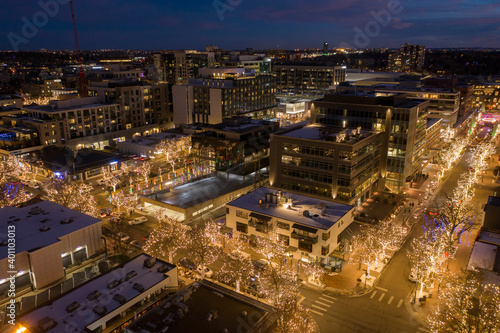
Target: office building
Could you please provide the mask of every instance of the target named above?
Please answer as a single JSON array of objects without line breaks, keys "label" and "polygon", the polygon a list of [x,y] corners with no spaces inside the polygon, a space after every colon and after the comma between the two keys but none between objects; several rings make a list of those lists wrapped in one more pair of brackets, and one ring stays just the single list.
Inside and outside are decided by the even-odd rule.
[{"label": "office building", "polygon": [[348,90],[329,94],[320,100],[314,101],[311,111],[311,124],[316,124],[330,126],[335,128],[344,129],[350,128],[376,132],[384,132],[384,137],[382,147],[381,176],[385,181],[385,187],[394,192],[402,192],[408,184],[422,169],[422,158],[426,133],[426,127],[429,105],[429,101],[410,99],[406,94],[367,92],[359,92],[352,90]]},{"label": "office building", "polygon": [[303,95],[322,96],[329,90],[331,86],[340,84],[345,81],[346,75],[346,66],[309,65],[298,62],[291,64],[278,64],[273,66],[273,71],[276,75],[277,93],[282,94]]},{"label": "office building", "polygon": [[342,241],[341,233],[352,223],[355,208],[352,206],[325,200],[319,200],[309,196],[280,191],[264,187],[261,187],[231,202],[226,205],[226,226],[232,229],[234,233],[249,239],[263,237],[268,239],[271,232],[272,237],[287,247],[287,251],[296,259],[313,262],[318,262],[328,265],[331,260],[330,254],[339,246]]},{"label": "office building", "polygon": [[[15,271],[15,285],[18,290],[31,286],[36,289],[45,287],[65,277],[65,268],[81,263],[102,250],[103,246],[100,220],[60,205],[50,201],[43,201],[38,203],[19,208],[15,207],[8,207],[0,208],[0,233],[1,237],[0,242],[1,257],[0,262],[0,293],[4,294],[9,288],[9,271]],[[8,227],[15,226],[15,254],[14,269],[9,265],[10,249],[7,235],[12,229]]]},{"label": "office building", "polygon": [[388,154],[382,152],[384,133],[380,131],[369,131],[360,129],[338,128],[315,124],[310,125],[281,134],[271,136],[270,176],[269,181],[272,187],[313,195],[352,205],[359,205],[367,199],[376,191],[383,190],[383,182],[379,182],[382,172],[386,170],[381,168],[381,157]]},{"label": "office building", "polygon": [[257,74],[246,72],[244,68],[220,68],[214,69],[204,68],[199,71],[200,77],[189,79],[189,84],[173,86],[174,122],[176,127],[185,124],[203,123],[212,124],[221,123],[223,118],[239,115],[245,115],[257,118],[269,117],[274,116],[274,109],[276,105],[276,78],[270,74]]}]

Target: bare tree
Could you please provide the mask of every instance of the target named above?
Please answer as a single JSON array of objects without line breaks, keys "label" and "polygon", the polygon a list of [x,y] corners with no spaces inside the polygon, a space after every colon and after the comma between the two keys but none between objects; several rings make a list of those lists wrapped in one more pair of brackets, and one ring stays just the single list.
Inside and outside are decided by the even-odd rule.
[{"label": "bare tree", "polygon": [[91,194],[92,188],[81,181],[74,181],[70,183],[54,179],[49,184],[46,189],[47,195],[49,200],[72,209],[97,218],[99,217],[99,213],[97,203],[93,195]]},{"label": "bare tree", "polygon": [[156,146],[156,150],[159,154],[163,154],[165,157],[167,163],[171,165],[174,176],[175,174],[175,166],[179,158],[180,158],[181,152],[179,149],[177,142],[175,139],[166,139],[168,140],[163,140]]}]

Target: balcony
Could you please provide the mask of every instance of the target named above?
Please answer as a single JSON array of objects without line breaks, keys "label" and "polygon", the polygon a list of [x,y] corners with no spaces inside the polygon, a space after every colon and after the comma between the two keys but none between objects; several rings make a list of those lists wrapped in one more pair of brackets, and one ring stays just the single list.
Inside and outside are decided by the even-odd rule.
[{"label": "balcony", "polygon": [[306,242],[314,245],[317,244],[318,240],[318,236],[317,235],[313,237],[309,236],[306,236],[297,234],[295,230],[291,233],[291,238],[296,239],[302,242]]}]

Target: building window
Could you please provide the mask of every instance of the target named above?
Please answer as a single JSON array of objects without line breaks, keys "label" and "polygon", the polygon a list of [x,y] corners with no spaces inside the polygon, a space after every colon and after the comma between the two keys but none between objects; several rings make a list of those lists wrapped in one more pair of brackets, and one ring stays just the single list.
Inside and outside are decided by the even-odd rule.
[{"label": "building window", "polygon": [[278,234],[278,242],[285,246],[289,246],[289,236]]},{"label": "building window", "polygon": [[246,219],[248,219],[248,212],[240,211],[241,210],[236,210],[236,216],[239,217]]},{"label": "building window", "polygon": [[277,227],[284,230],[288,230],[289,232],[290,228],[290,225],[287,223],[282,222],[278,221],[277,223]]},{"label": "building window", "polygon": [[326,241],[327,240],[330,238],[330,232],[326,233],[323,233],[322,236],[322,240]]},{"label": "building window", "polygon": [[321,251],[321,255],[325,256],[329,254],[329,245],[325,246],[322,246]]},{"label": "building window", "polygon": [[299,240],[298,245],[299,249],[303,251],[312,252],[312,244],[308,242],[304,242]]},{"label": "building window", "polygon": [[237,222],[236,225],[236,229],[238,232],[245,233],[245,234],[248,233],[248,225],[243,223]]}]

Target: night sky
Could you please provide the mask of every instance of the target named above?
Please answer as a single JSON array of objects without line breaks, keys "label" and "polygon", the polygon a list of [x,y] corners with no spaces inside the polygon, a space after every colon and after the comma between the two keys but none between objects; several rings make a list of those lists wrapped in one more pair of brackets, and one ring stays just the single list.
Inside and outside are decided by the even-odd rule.
[{"label": "night sky", "polygon": [[[331,47],[343,45],[360,48],[397,47],[405,42],[423,44],[429,47],[500,47],[500,1],[496,0],[370,0],[278,0],[187,0],[179,1],[157,0],[75,0],[74,4],[81,49],[201,49],[210,44],[229,49],[243,49],[248,47],[257,49],[276,48],[292,49],[314,47],[321,47],[326,40]],[[40,0],[44,2],[58,1],[62,3],[44,25],[41,5],[36,1],[3,0],[1,4],[0,38],[0,50],[14,50],[9,38],[18,41],[19,50],[60,49],[74,49],[74,41],[69,0]],[[391,15],[389,23],[382,27],[374,18],[371,13],[386,10],[389,4],[397,5],[399,1],[398,13]],[[41,26],[35,34],[23,35],[23,16],[32,24],[33,15],[37,15]],[[357,38],[355,28],[364,31],[367,24],[373,29],[367,39]],[[215,8],[214,3],[219,5],[219,14]]]}]

